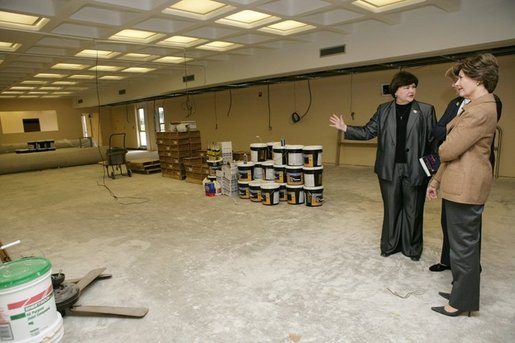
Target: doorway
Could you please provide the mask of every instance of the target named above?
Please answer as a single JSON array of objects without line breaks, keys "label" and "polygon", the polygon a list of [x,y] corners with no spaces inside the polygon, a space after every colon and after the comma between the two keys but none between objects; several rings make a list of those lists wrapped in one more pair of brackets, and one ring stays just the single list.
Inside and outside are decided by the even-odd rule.
[{"label": "doorway", "polygon": [[147,134],[146,119],[145,108],[141,107],[137,109],[137,119],[138,137],[138,141],[139,149],[147,149],[147,141],[148,143]]}]

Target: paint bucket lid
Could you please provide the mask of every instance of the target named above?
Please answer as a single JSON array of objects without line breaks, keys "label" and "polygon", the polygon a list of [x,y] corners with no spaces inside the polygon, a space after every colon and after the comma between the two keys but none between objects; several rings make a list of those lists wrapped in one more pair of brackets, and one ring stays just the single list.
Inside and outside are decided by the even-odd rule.
[{"label": "paint bucket lid", "polygon": [[262,164],[263,167],[273,167],[274,163],[273,160],[265,160],[267,161],[263,161]]},{"label": "paint bucket lid", "polygon": [[250,146],[251,150],[253,148],[266,148],[267,146],[267,144],[265,143],[251,143]]},{"label": "paint bucket lid", "polygon": [[323,146],[319,145],[310,145],[309,146],[305,146],[304,145],[303,150],[323,150]]},{"label": "paint bucket lid", "polygon": [[255,187],[259,188],[261,185],[262,181],[260,180],[252,180],[254,181],[250,181],[249,184],[250,187]]},{"label": "paint bucket lid", "polygon": [[273,182],[264,182],[262,183],[261,184],[261,189],[277,189],[281,186],[277,183]]},{"label": "paint bucket lid", "polygon": [[251,161],[246,161],[248,162],[242,161],[241,161],[237,163],[237,167],[241,168],[248,167],[253,167],[255,163]]},{"label": "paint bucket lid", "polygon": [[324,187],[322,186],[310,187],[304,186],[304,190],[309,191],[318,191],[323,190]]},{"label": "paint bucket lid", "polygon": [[248,185],[249,183],[249,181],[239,180],[238,179],[238,184],[244,185]]},{"label": "paint bucket lid", "polygon": [[274,164],[273,167],[279,169],[285,168],[285,165],[281,164]]},{"label": "paint bucket lid", "polygon": [[323,170],[323,166],[319,166],[317,167],[303,167],[304,172],[305,171],[309,171],[308,172],[310,171]]},{"label": "paint bucket lid", "polygon": [[305,145],[286,145],[286,150],[299,150],[303,151],[302,150],[304,146]]},{"label": "paint bucket lid", "polygon": [[272,148],[273,151],[276,152],[283,152],[284,149],[285,151],[285,146],[278,145],[274,145]]},{"label": "paint bucket lid", "polygon": [[290,185],[288,184],[286,185],[287,189],[301,189],[305,187],[302,185]]},{"label": "paint bucket lid", "polygon": [[282,143],[278,142],[267,142],[267,146],[271,146],[272,148],[277,145],[279,145]]},{"label": "paint bucket lid", "polygon": [[298,170],[302,171],[303,170],[303,166],[293,166],[287,165],[285,168],[288,170]]},{"label": "paint bucket lid", "polygon": [[48,273],[51,269],[51,263],[46,258],[38,257],[32,257],[28,258],[24,258],[10,262],[0,264],[0,289],[4,289],[24,284]]}]

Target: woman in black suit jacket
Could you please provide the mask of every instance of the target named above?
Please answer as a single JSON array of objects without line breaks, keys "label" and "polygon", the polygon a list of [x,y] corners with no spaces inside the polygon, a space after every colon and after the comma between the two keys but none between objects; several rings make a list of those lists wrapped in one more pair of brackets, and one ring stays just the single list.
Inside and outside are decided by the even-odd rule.
[{"label": "woman in black suit jacket", "polygon": [[378,175],[384,210],[384,214],[381,238],[381,255],[385,257],[395,253],[400,252],[417,262],[422,254],[423,242],[423,214],[426,187],[429,180],[419,163],[419,158],[425,155],[436,151],[435,141],[431,132],[436,123],[435,109],[432,105],[420,102],[414,100],[418,83],[416,76],[403,70],[394,76],[390,84],[390,93],[396,100],[379,105],[376,112],[365,126],[347,126],[342,117],[334,114],[330,117],[330,125],[342,131],[345,139],[356,140],[367,140],[377,137],[378,141],[374,171]]}]

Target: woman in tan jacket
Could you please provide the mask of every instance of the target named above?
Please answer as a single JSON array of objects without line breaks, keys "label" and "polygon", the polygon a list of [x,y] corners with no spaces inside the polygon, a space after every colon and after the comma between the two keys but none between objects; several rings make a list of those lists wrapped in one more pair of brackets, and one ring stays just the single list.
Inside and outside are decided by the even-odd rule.
[{"label": "woman in tan jacket", "polygon": [[439,148],[439,154],[442,164],[428,186],[427,195],[428,199],[435,199],[439,190],[444,203],[447,219],[453,280],[452,293],[439,292],[441,296],[450,301],[445,306],[431,307],[434,311],[449,316],[457,316],[465,312],[478,311],[480,294],[480,250],[482,214],[492,183],[492,167],[489,160],[491,147],[497,124],[496,103],[492,93],[497,85],[498,77],[498,63],[492,54],[483,54],[478,56],[468,58],[457,65],[458,79],[455,84],[460,96],[470,100],[461,113],[448,124],[446,139]]}]

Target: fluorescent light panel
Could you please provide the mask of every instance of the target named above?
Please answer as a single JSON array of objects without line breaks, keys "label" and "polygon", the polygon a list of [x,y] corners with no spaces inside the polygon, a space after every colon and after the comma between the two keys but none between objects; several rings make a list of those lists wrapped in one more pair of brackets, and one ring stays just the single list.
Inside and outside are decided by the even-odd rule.
[{"label": "fluorescent light panel", "polygon": [[107,76],[103,76],[98,79],[103,80],[121,80],[125,78],[126,77],[119,76],[109,75],[105,75]]},{"label": "fluorescent light panel", "polygon": [[282,22],[281,22],[258,29],[260,31],[281,35],[288,35],[308,30],[315,28],[315,26],[296,21],[292,20],[287,20]]},{"label": "fluorescent light panel", "polygon": [[249,29],[254,28],[258,26],[264,25],[282,19],[274,16],[256,11],[248,10],[244,10],[220,19],[216,21],[217,23],[229,25]]},{"label": "fluorescent light panel", "polygon": [[160,45],[164,45],[180,47],[192,47],[203,43],[207,41],[207,40],[194,37],[182,36],[177,35],[179,36],[173,36],[161,41],[156,43],[156,44]]},{"label": "fluorescent light panel", "polygon": [[111,71],[109,72],[117,71],[123,68],[121,67],[113,66],[101,65],[97,65],[99,66],[95,66],[88,69],[92,71],[98,70],[96,71]]},{"label": "fluorescent light panel", "polygon": [[206,20],[221,14],[225,13],[234,9],[235,7],[216,1],[208,0],[182,0],[167,8],[162,11],[163,13],[181,16],[196,19],[202,20]]},{"label": "fluorescent light panel", "polygon": [[94,75],[80,74],[77,74],[69,76],[70,79],[94,79],[95,77]]},{"label": "fluorescent light panel", "polygon": [[154,60],[154,62],[167,63],[183,63],[192,60],[192,58],[188,58],[172,56],[168,56],[164,57]]},{"label": "fluorescent light panel", "polygon": [[107,59],[112,58],[120,54],[121,53],[117,52],[103,50],[85,49],[76,54],[75,56],[80,57],[103,58]]},{"label": "fluorescent light panel", "polygon": [[63,78],[67,76],[66,74],[58,74],[44,73],[40,73],[35,75],[34,76],[34,77],[45,78]]},{"label": "fluorescent light panel", "polygon": [[81,70],[86,68],[90,66],[88,65],[79,64],[65,63],[58,63],[51,67],[53,69],[57,69],[76,70]]},{"label": "fluorescent light panel", "polygon": [[39,31],[45,24],[49,22],[49,19],[44,17],[38,17],[34,16],[15,13],[12,12],[0,11],[0,27],[13,28],[22,28],[26,30]]},{"label": "fluorescent light panel", "polygon": [[79,82],[71,81],[56,81],[51,83],[54,85],[74,85],[78,83]]},{"label": "fluorescent light panel", "polygon": [[118,58],[118,59],[129,60],[142,61],[140,60],[147,61],[148,61],[158,57],[157,55],[144,54],[140,53],[128,53],[119,57]]},{"label": "fluorescent light panel", "polygon": [[240,47],[243,45],[234,43],[221,41],[215,41],[195,47],[199,49],[218,51],[226,51]]},{"label": "fluorescent light panel", "polygon": [[141,73],[145,73],[156,70],[155,68],[151,68],[137,67],[130,67],[120,71],[124,72]]},{"label": "fluorescent light panel", "polygon": [[357,0],[352,2],[353,5],[363,8],[374,13],[378,13],[387,11],[407,6],[412,5],[418,3],[424,2],[427,0]]},{"label": "fluorescent light panel", "polygon": [[0,41],[0,51],[6,51],[11,52],[16,51],[20,46],[21,48],[21,44],[17,43]]},{"label": "fluorescent light panel", "polygon": [[149,43],[160,38],[164,36],[164,34],[154,32],[139,30],[125,29],[109,37],[110,40],[125,41],[143,43]]}]

